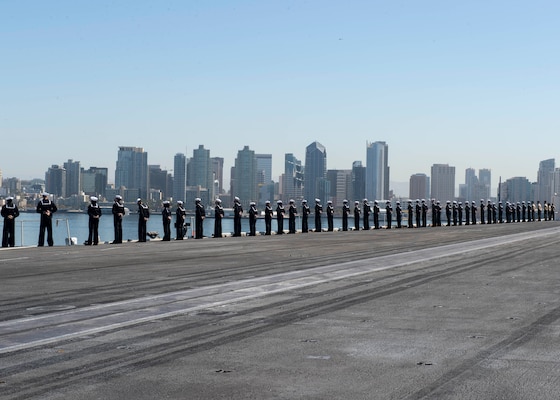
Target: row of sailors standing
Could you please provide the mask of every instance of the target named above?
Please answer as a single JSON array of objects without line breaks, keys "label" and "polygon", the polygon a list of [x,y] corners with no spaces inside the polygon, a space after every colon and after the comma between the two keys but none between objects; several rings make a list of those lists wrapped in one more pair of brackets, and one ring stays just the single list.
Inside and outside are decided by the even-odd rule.
[{"label": "row of sailors standing", "polygon": [[[462,225],[464,220],[465,225],[477,224],[477,213],[480,212],[480,223],[485,224],[542,220],[554,220],[555,209],[553,204],[528,202],[514,203],[508,202],[504,205],[501,201],[497,204],[489,201],[485,204],[482,199],[478,208],[474,201],[465,203],[454,201],[446,201],[445,212],[448,226]],[[274,212],[276,212],[277,229],[276,234],[284,234],[284,218],[288,213],[288,234],[296,233],[296,218],[298,214],[298,210],[294,200],[290,200],[287,212],[282,201],[278,200],[274,210],[270,201],[266,201],[264,210],[265,228],[265,235],[271,235]],[[371,206],[368,200],[364,199],[360,208],[360,201],[354,201],[354,230],[360,230],[360,218],[362,214],[362,230],[370,230],[370,215],[373,214],[373,229],[381,229],[379,217],[381,209],[377,200]],[[415,207],[410,200],[408,206],[408,228],[414,228],[413,219],[416,218],[416,227],[426,227],[429,208],[425,200],[416,200]],[[402,227],[403,208],[398,200],[394,210],[391,202],[387,201],[385,207],[386,228],[391,230],[393,222],[393,213],[395,213],[395,220],[397,229]],[[234,198],[234,229],[233,236],[241,236],[241,219],[243,212],[239,197]],[[218,238],[222,236],[221,222],[224,216],[224,210],[219,198],[215,202],[215,218],[214,237]],[[323,207],[320,199],[315,199],[314,214],[315,232],[322,232],[322,221]],[[441,226],[441,215],[444,209],[439,201],[432,200],[431,209],[432,213],[432,226]],[[308,218],[311,213],[311,209],[306,200],[302,200],[301,216],[302,220],[302,233],[310,232]],[[255,202],[251,202],[249,212],[250,237],[256,235],[256,222],[258,215]],[[347,231],[351,211],[348,200],[344,200],[342,210],[342,230]],[[332,201],[328,201],[326,206],[327,226],[327,231],[333,231],[334,209]],[[198,237],[198,232],[202,227],[201,223],[196,230]],[[201,200],[197,199],[197,206]]]}]

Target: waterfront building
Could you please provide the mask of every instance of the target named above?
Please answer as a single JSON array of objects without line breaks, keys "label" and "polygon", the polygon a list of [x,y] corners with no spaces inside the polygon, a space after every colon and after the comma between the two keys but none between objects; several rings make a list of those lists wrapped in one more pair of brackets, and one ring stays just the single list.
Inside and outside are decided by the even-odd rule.
[{"label": "waterfront building", "polygon": [[115,185],[117,188],[124,187],[130,191],[137,190],[137,196],[146,199],[148,196],[149,183],[148,162],[148,154],[143,148],[126,146],[120,146],[118,152],[118,156],[116,164],[115,177]]},{"label": "waterfront building", "polygon": [[516,177],[505,180],[505,189],[502,193],[502,196],[506,196],[501,201],[508,201],[514,203],[525,201],[530,201],[532,192],[532,185],[530,181],[525,177]]},{"label": "waterfront building", "polygon": [[455,167],[444,164],[434,164],[431,168],[431,198],[444,202],[447,201],[453,201],[455,197]]},{"label": "waterfront building", "polygon": [[186,195],[187,173],[187,162],[186,155],[182,153],[177,153],[174,157],[173,185],[172,198],[174,202],[179,201],[184,201]]},{"label": "waterfront building", "polygon": [[[108,168],[102,168],[93,166],[86,170],[82,169],[81,174],[81,180],[82,190],[86,195],[93,196],[100,196],[105,199],[106,195],[106,190],[108,182]],[[107,199],[112,201],[112,198]]]},{"label": "waterfront building", "polygon": [[306,153],[304,175],[304,196],[312,205],[315,198],[319,198],[325,205],[330,191],[329,183],[326,178],[327,166],[327,156],[326,149],[323,145],[316,141],[306,147]]},{"label": "waterfront building", "polygon": [[[214,181],[214,196],[218,196],[224,192],[223,179],[224,158],[220,157],[211,157],[212,168],[212,172]],[[216,184],[217,181],[217,186]]]},{"label": "waterfront building", "polygon": [[389,198],[389,181],[388,150],[388,145],[383,141],[379,141],[366,144],[366,178],[365,197],[372,200],[378,199],[379,200]]},{"label": "waterfront building", "polygon": [[243,150],[239,150],[235,161],[235,165],[232,169],[231,182],[231,195],[235,197],[239,197],[244,210],[248,210],[250,202],[258,200],[257,171],[257,161],[254,150],[250,150],[249,146],[244,146]]},{"label": "waterfront building", "polygon": [[326,200],[331,200],[336,208],[342,207],[344,199],[348,199],[348,195],[352,189],[352,170],[327,170],[327,180],[329,181],[330,191],[329,198]]},{"label": "waterfront building", "polygon": [[409,197],[414,200],[419,199],[426,199],[426,200],[430,198],[430,178],[426,174],[418,173],[411,176],[409,182]]},{"label": "waterfront building", "polygon": [[58,165],[52,165],[45,174],[45,190],[51,194],[52,194],[54,198],[61,197],[66,197],[66,170],[62,167]]},{"label": "waterfront building", "polygon": [[555,166],[555,159],[549,159],[539,162],[539,169],[537,175],[536,190],[535,197],[531,199],[536,202],[539,201],[542,203],[545,201],[549,202],[553,194],[553,182]]},{"label": "waterfront building", "polygon": [[359,200],[360,202],[366,197],[365,193],[366,177],[366,168],[363,166],[361,161],[354,161],[352,165],[352,173],[351,180],[352,182],[351,193],[348,194],[348,200]]},{"label": "waterfront building", "polygon": [[[285,162],[284,173],[282,177],[282,189],[281,191],[282,197],[286,202],[290,199],[299,200],[303,198],[304,170],[301,160],[297,159],[292,153],[285,153]],[[270,198],[265,200],[270,200]]]},{"label": "waterfront building", "polygon": [[81,175],[82,169],[80,165],[80,161],[74,161],[70,159],[62,165],[66,171],[66,193],[63,197],[69,197],[73,195],[78,195],[83,191],[81,179]]}]

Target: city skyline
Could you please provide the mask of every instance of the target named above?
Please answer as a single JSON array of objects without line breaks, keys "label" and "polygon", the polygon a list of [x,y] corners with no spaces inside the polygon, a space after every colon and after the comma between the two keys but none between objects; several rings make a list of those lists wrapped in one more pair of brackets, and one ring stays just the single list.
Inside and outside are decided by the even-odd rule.
[{"label": "city skyline", "polygon": [[0,42],[4,60],[1,69],[4,79],[0,93],[0,144],[4,150],[0,163],[4,177],[42,178],[46,169],[69,158],[80,161],[83,166],[101,166],[113,171],[115,151],[124,144],[147,149],[151,163],[172,171],[175,153],[189,154],[202,143],[216,156],[224,157],[224,167],[233,166],[237,151],[247,145],[258,154],[272,154],[272,176],[275,181],[283,173],[285,153],[304,160],[305,146],[317,140],[329,151],[328,169],[350,169],[354,161],[366,161],[365,142],[384,141],[390,146],[391,181],[405,183],[413,173],[430,174],[431,164],[450,164],[458,171],[485,168],[492,170],[492,188],[496,188],[500,177],[525,177],[536,182],[538,162],[556,157],[560,143],[557,112],[560,58],[557,46],[560,30],[555,17],[560,9],[558,2],[545,1],[534,4],[512,1],[453,3],[435,1],[421,4],[373,1],[256,3],[251,1],[204,3],[169,1],[163,5],[150,2],[125,0],[117,3],[102,1],[89,4],[70,2],[4,2],[0,7],[0,37],[9,38]]}]

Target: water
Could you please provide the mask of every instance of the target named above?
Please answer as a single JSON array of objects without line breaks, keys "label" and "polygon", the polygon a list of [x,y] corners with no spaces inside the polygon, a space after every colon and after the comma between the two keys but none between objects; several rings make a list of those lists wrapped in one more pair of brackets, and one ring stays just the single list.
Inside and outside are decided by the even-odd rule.
[{"label": "water", "polygon": [[[56,212],[53,217],[53,234],[55,246],[65,246],[68,236],[77,238],[77,245],[83,245],[88,236],[88,215],[84,213],[74,213]],[[15,246],[37,246],[40,222],[40,214],[23,212],[16,220],[15,235]],[[105,212],[100,220],[99,227],[100,243],[113,241],[114,237],[112,214]],[[123,241],[138,239],[138,218],[136,213],[123,217]],[[160,213],[153,213],[147,223],[147,231],[156,231],[161,238],[163,234],[162,219]],[[214,217],[206,217],[204,221],[204,236],[212,236],[214,229]],[[225,218],[222,222],[222,229],[225,234],[233,231],[233,219]],[[258,218],[256,226],[256,231],[265,232],[264,218]],[[249,232],[249,218],[242,218],[242,232]],[[342,227],[342,218],[334,218],[334,227]],[[194,225],[194,216],[186,235],[191,236]],[[171,238],[175,239],[174,217],[171,226]],[[296,229],[301,229],[301,219],[299,216],[296,220]],[[310,215],[309,222],[310,229],[314,228],[314,218]],[[272,231],[276,230],[276,218],[272,222]],[[288,229],[288,219],[284,218],[284,229]],[[326,216],[322,220],[323,229],[327,226]],[[353,227],[354,222],[353,218],[349,218],[349,226]],[[0,218],[0,234],[3,227],[3,218]],[[190,216],[185,221],[190,222]]]}]

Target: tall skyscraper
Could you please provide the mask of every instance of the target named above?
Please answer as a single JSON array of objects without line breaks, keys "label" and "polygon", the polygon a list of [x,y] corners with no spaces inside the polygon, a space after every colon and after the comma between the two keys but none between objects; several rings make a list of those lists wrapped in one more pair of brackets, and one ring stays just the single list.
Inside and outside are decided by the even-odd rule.
[{"label": "tall skyscraper", "polygon": [[434,164],[431,168],[431,198],[444,202],[447,201],[453,201],[455,197],[455,167],[450,166],[447,164]]},{"label": "tall skyscraper", "polygon": [[116,188],[125,187],[130,194],[130,198],[125,199],[125,201],[134,201],[137,199],[132,199],[134,191],[138,191],[138,196],[145,199],[148,198],[149,183],[148,162],[148,154],[143,148],[123,146],[119,146],[118,157],[116,164],[115,177],[115,184]]},{"label": "tall skyscraper", "polygon": [[352,186],[352,170],[327,170],[327,178],[329,182],[330,190],[329,198],[333,203],[334,207],[342,207],[344,198],[348,200],[348,194],[351,190]]},{"label": "tall skyscraper", "polygon": [[328,182],[326,178],[327,166],[327,156],[326,149],[323,145],[316,141],[307,146],[306,150],[304,184],[304,196],[312,205],[315,198],[319,198],[325,204],[330,190]]},{"label": "tall skyscraper", "polygon": [[531,198],[532,188],[531,182],[525,177],[515,177],[506,180],[505,185],[505,197],[502,201],[507,201],[515,203],[525,201],[530,201]]},{"label": "tall skyscraper", "polygon": [[303,195],[304,171],[301,160],[297,159],[292,153],[285,153],[285,162],[284,175],[282,181],[282,194],[285,201],[291,199],[298,200],[302,199]]},{"label": "tall skyscraper", "polygon": [[189,160],[187,170],[187,186],[199,186],[210,190],[213,186],[212,162],[210,156],[210,149],[205,149],[203,145],[199,145],[198,149],[193,149],[193,157]]},{"label": "tall skyscraper", "polygon": [[236,196],[240,198],[243,208],[247,210],[251,201],[258,201],[258,189],[256,180],[257,174],[257,165],[255,153],[254,151],[249,149],[249,146],[244,146],[243,150],[239,150],[236,159],[231,180],[232,196]]},{"label": "tall skyscraper", "polygon": [[[214,182],[215,191],[215,196],[220,194],[224,192],[223,181],[223,176],[224,158],[218,157],[212,157],[212,170]],[[217,180],[217,185],[215,184]]]},{"label": "tall skyscraper", "polygon": [[184,202],[186,193],[186,187],[187,165],[186,155],[182,153],[177,153],[174,157],[174,168],[173,191],[173,201],[175,202],[180,200]]},{"label": "tall skyscraper", "polygon": [[82,191],[81,178],[81,169],[80,162],[69,159],[68,161],[64,163],[64,167],[66,171],[66,193],[65,197],[68,197],[72,195],[78,195]]},{"label": "tall skyscraper", "polygon": [[98,196],[105,197],[108,180],[108,168],[99,168],[94,166],[86,170],[82,170],[81,176],[82,185],[82,190],[86,195],[93,196]]},{"label": "tall skyscraper", "polygon": [[366,168],[363,166],[361,161],[354,161],[352,165],[352,192],[348,195],[349,199],[354,201],[357,200],[361,202],[366,196],[365,192],[366,178]]},{"label": "tall skyscraper", "polygon": [[51,194],[55,197],[67,197],[66,192],[66,170],[62,167],[58,165],[52,165],[45,174],[45,190]]},{"label": "tall skyscraper", "polygon": [[366,155],[366,196],[368,199],[375,200],[389,199],[389,177],[388,154],[388,145],[382,141],[371,143],[367,142]]},{"label": "tall skyscraper", "polygon": [[537,175],[537,193],[534,194],[536,198],[532,201],[540,201],[542,205],[545,201],[550,202],[553,195],[553,175],[555,168],[555,159],[547,159],[549,160],[544,160],[539,163],[539,169]]},{"label": "tall skyscraper", "polygon": [[256,154],[257,176],[257,184],[269,184],[272,180],[272,154]]},{"label": "tall skyscraper", "polygon": [[430,178],[426,174],[418,173],[411,176],[409,182],[409,195],[410,199],[415,200],[420,200],[424,199],[426,200],[430,198]]}]

